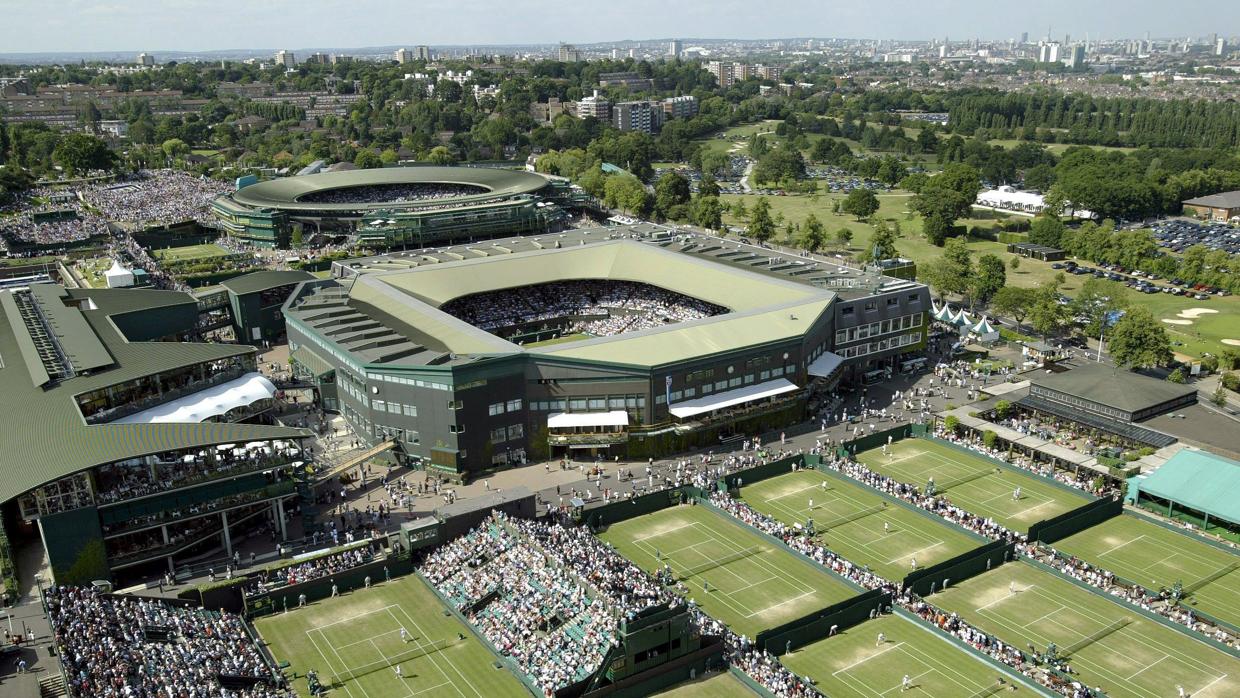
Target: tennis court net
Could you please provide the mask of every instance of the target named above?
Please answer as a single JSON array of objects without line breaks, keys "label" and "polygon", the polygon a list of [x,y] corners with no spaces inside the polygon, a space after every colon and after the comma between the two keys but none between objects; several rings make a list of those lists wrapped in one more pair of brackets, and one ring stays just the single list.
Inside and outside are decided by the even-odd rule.
[{"label": "tennis court net", "polygon": [[986,698],[1007,688],[1007,684],[997,681],[980,689],[971,695],[969,698]]},{"label": "tennis court net", "polygon": [[1058,653],[1062,656],[1070,656],[1082,649],[1097,642],[1103,638],[1123,628],[1132,622],[1129,617],[1123,617],[1100,630],[1071,644]]},{"label": "tennis court net", "polygon": [[880,512],[886,508],[887,505],[885,501],[884,503],[866,508],[821,524],[815,522],[816,528],[819,532],[823,532]]},{"label": "tennis court net", "polygon": [[995,470],[979,470],[944,482],[936,485],[936,490],[940,491],[945,491],[963,484],[994,474]]},{"label": "tennis court net", "polygon": [[1234,562],[1198,580],[1192,582],[1183,586],[1182,593],[1186,595],[1198,590],[1240,568],[1240,562]]},{"label": "tennis court net", "polygon": [[382,670],[390,670],[397,665],[407,661],[435,653],[454,645],[459,641],[452,639],[443,639],[427,643],[423,643],[411,650],[399,653],[393,656],[352,668],[338,674],[338,680],[349,681]]},{"label": "tennis court net", "polygon": [[722,557],[704,562],[687,568],[681,571],[678,576],[683,579],[689,577],[695,576],[702,573],[756,554],[761,552],[762,548],[758,546],[753,546],[748,548],[731,553]]}]

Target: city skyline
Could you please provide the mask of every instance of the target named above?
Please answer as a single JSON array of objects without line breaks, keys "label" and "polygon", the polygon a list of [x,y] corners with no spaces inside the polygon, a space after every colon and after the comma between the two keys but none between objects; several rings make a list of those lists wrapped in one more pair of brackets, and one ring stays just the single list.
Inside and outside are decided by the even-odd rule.
[{"label": "city skyline", "polygon": [[[276,0],[262,4],[181,0],[156,6],[139,6],[90,0],[67,0],[54,16],[46,15],[46,4],[16,0],[6,11],[9,20],[0,32],[3,53],[162,51],[171,52],[246,50],[280,47],[368,48],[417,44],[503,46],[552,44],[561,41],[583,44],[626,41],[655,41],[676,37],[739,41],[807,37],[910,41],[943,38],[1006,40],[1027,33],[1033,42],[1047,33],[1104,39],[1145,37],[1176,38],[1208,36],[1220,27],[1240,26],[1240,6],[1215,0],[1190,0],[1172,5],[1152,0],[1121,2],[1114,0],[1085,4],[1056,0],[996,12],[993,4],[967,0],[947,8],[903,1],[873,7],[835,2],[812,6],[786,0],[757,5],[730,0],[668,4],[639,0],[618,6],[590,3],[553,9],[532,0],[477,0],[465,14],[459,4],[430,0],[415,8],[382,0],[360,0],[349,7],[349,16],[369,19],[359,23],[341,23],[339,4],[322,0]],[[205,15],[222,15],[220,22],[204,22]]]}]

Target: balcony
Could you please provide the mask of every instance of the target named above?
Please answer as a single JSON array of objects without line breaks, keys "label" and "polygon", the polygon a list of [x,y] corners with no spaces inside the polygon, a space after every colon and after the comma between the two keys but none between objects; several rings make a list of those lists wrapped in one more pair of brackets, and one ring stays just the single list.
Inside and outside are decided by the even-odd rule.
[{"label": "balcony", "polygon": [[130,402],[100,411],[84,418],[87,424],[94,425],[109,423],[165,403],[241,377],[253,369],[237,366],[214,373],[202,380],[192,382],[181,388],[167,390],[158,395]]},{"label": "balcony", "polygon": [[607,446],[625,443],[630,438],[626,430],[618,432],[577,433],[565,434],[548,434],[548,444],[554,446],[571,446],[576,445]]},{"label": "balcony", "polygon": [[[143,483],[139,485],[128,485],[97,494],[98,506],[101,511],[119,505],[132,503],[141,499],[168,494],[207,483],[279,468],[301,462],[296,460],[297,454],[281,454],[223,465],[209,471],[182,478],[165,478],[156,483]],[[161,463],[156,464],[157,468],[161,467],[166,468],[186,465],[182,463]]]}]

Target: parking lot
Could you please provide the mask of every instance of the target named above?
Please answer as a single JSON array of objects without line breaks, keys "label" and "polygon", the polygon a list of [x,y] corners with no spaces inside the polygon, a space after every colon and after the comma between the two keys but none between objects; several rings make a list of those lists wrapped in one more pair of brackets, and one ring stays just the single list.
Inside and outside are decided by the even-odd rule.
[{"label": "parking lot", "polygon": [[1228,291],[1203,284],[1190,284],[1179,278],[1164,279],[1158,275],[1135,270],[1130,270],[1118,265],[1102,264],[1092,267],[1078,264],[1072,261],[1052,263],[1052,269],[1061,270],[1065,273],[1079,276],[1091,275],[1097,278],[1105,278],[1125,285],[1139,292],[1147,294],[1164,293],[1199,300],[1208,300],[1213,296],[1224,296],[1229,295]]},{"label": "parking lot", "polygon": [[1200,223],[1183,219],[1169,219],[1150,226],[1154,238],[1161,247],[1180,253],[1195,245],[1203,245],[1209,248],[1223,250],[1232,254],[1240,254],[1240,230],[1220,222]]}]

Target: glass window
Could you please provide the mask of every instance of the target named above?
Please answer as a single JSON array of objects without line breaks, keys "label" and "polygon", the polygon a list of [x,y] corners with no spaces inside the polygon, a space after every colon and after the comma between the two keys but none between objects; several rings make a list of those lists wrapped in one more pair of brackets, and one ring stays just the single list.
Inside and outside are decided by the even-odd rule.
[{"label": "glass window", "polygon": [[380,411],[386,411],[386,405],[385,401],[375,400],[372,403],[374,409]]},{"label": "glass window", "polygon": [[505,427],[497,427],[492,429],[490,439],[492,443],[501,443],[507,440],[506,431]]},{"label": "glass window", "polygon": [[625,407],[625,401],[623,397],[610,397],[608,400],[608,409],[613,410],[623,410]]},{"label": "glass window", "polygon": [[518,439],[523,437],[523,424],[516,424],[508,427],[507,430],[508,439],[511,440]]},{"label": "glass window", "polygon": [[587,401],[583,398],[576,399],[570,399],[568,402],[570,409],[575,411],[579,410],[583,411],[587,409]]},{"label": "glass window", "polygon": [[403,414],[406,416],[417,417],[417,407],[414,405],[409,405],[407,404],[402,406],[403,408]]},{"label": "glass window", "polygon": [[686,388],[684,391],[684,396],[687,398],[692,398],[696,396],[697,392],[696,388]]},{"label": "glass window", "polygon": [[488,405],[488,416],[496,416],[504,412],[504,405],[501,401],[501,403],[495,403]]},{"label": "glass window", "polygon": [[606,400],[603,398],[590,398],[588,401],[588,409],[593,410],[606,410]]},{"label": "glass window", "polygon": [[522,399],[514,399],[507,402],[506,410],[509,412],[520,411],[522,408]]}]

